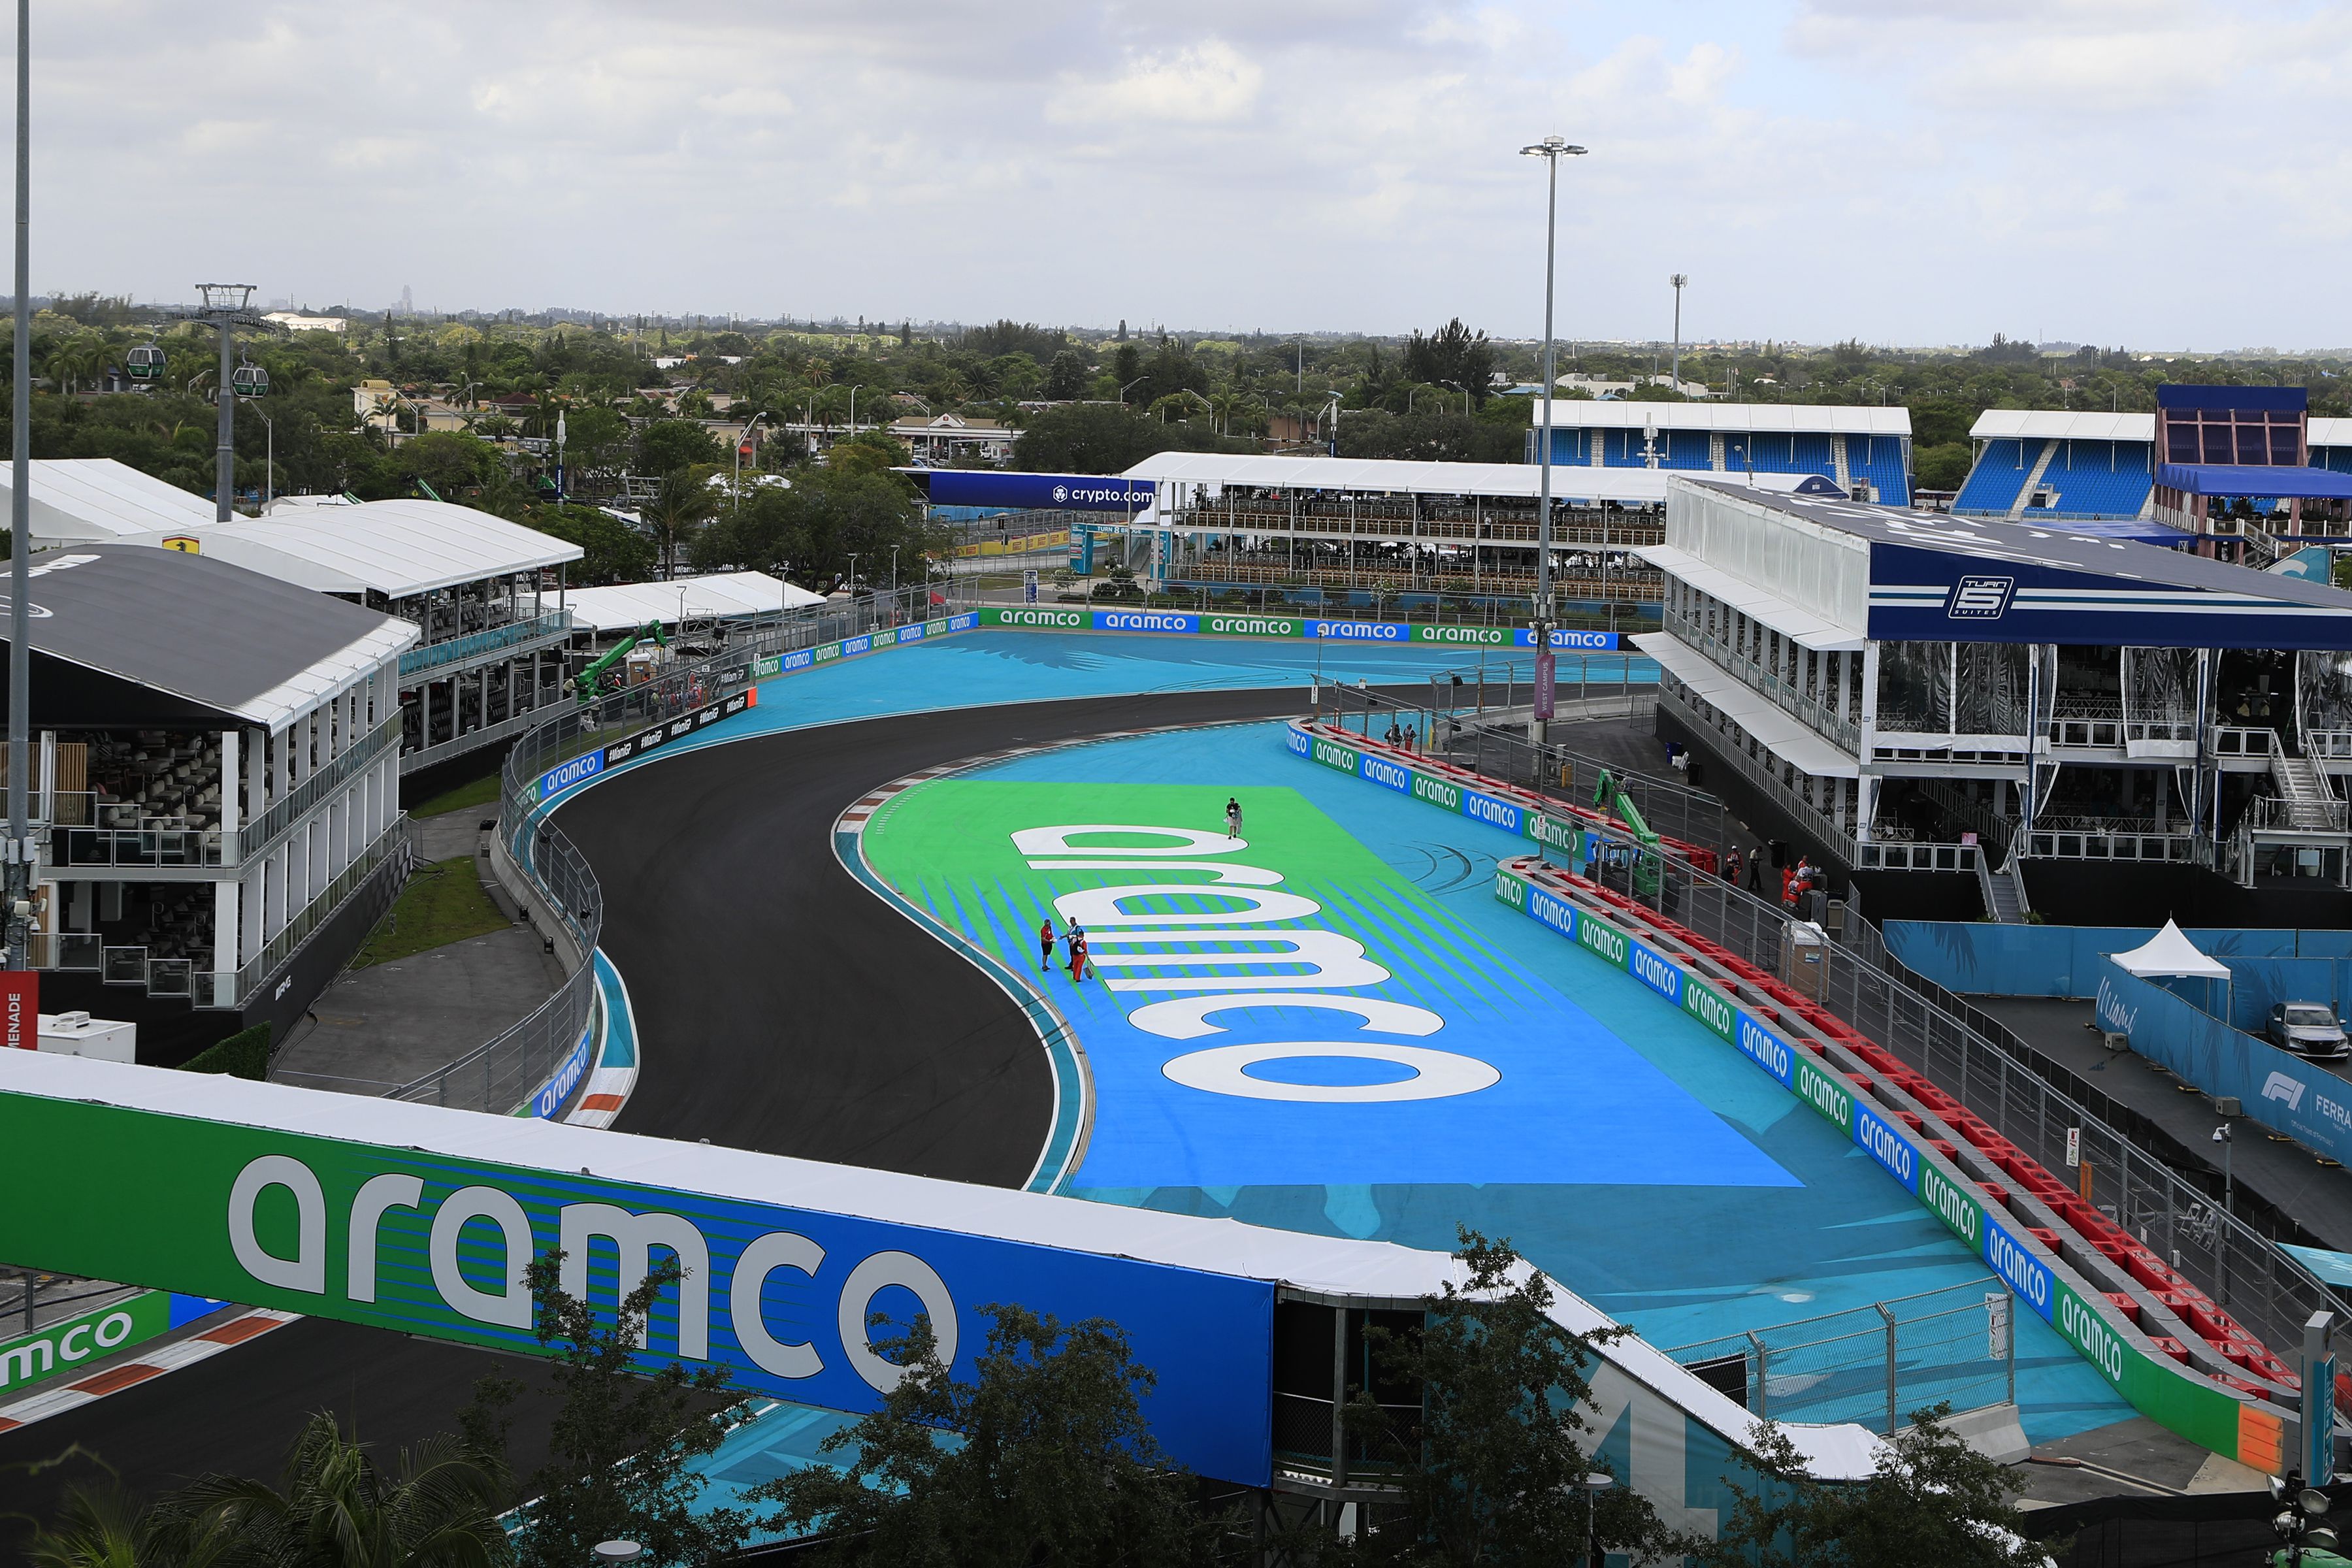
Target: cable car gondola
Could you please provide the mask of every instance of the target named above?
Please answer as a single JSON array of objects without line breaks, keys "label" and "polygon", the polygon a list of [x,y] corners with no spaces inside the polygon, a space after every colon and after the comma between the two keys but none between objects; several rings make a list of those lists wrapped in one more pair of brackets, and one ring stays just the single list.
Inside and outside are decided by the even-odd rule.
[{"label": "cable car gondola", "polygon": [[241,399],[257,398],[267,395],[268,388],[268,373],[264,367],[246,361],[236,366],[231,376],[232,390]]},{"label": "cable car gondola", "polygon": [[156,343],[152,342],[131,348],[126,357],[126,371],[131,379],[141,381],[153,380],[161,376],[166,364],[166,354]]}]

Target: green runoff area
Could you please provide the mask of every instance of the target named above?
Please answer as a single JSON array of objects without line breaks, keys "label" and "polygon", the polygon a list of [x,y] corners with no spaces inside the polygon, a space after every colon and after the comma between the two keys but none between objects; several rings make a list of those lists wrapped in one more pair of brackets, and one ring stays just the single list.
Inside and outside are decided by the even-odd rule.
[{"label": "green runoff area", "polygon": [[510,923],[482,886],[472,856],[461,856],[428,864],[415,873],[391,910],[369,935],[352,963],[355,969],[392,961],[472,937],[507,929]]}]

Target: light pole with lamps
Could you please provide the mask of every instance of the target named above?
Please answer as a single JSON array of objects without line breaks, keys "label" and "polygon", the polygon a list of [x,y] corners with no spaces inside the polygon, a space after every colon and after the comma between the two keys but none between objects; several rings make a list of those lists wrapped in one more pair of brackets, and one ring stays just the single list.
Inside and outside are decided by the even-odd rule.
[{"label": "light pole with lamps", "polygon": [[1679,394],[1680,303],[1682,292],[1687,282],[1686,275],[1677,272],[1670,276],[1670,283],[1674,290],[1674,342],[1672,358],[1670,363],[1670,375],[1674,388]]},{"label": "light pole with lamps", "polygon": [[1133,386],[1140,384],[1150,377],[1146,375],[1139,377],[1121,386],[1118,391],[1118,397],[1123,409],[1126,405],[1126,395]]},{"label": "light pole with lamps", "polygon": [[1553,706],[1552,683],[1550,558],[1552,542],[1551,485],[1553,457],[1553,409],[1556,376],[1554,333],[1557,187],[1558,163],[1562,156],[1582,155],[1588,150],[1554,134],[1521,149],[1522,155],[1545,157],[1548,167],[1548,192],[1543,364],[1542,429],[1540,442],[1540,489],[1533,633],[1537,668],[1530,738],[1539,747],[1546,742]]},{"label": "light pole with lamps", "polygon": [[1596,1555],[1595,1525],[1596,1500],[1599,1492],[1607,1489],[1614,1484],[1614,1477],[1605,1472],[1593,1472],[1586,1474],[1578,1484],[1586,1496],[1587,1510],[1583,1559],[1587,1568],[1597,1568],[1600,1561]]},{"label": "light pole with lamps", "polygon": [[735,444],[733,484],[733,510],[740,512],[741,460],[750,441],[752,431],[767,415],[763,410],[754,414],[740,434]]},{"label": "light pole with lamps", "polygon": [[[29,0],[18,0],[16,62],[15,290],[12,445],[10,658],[8,679],[8,837],[5,847],[6,963],[11,971],[30,968],[29,942],[35,845],[29,818],[30,705],[29,466],[31,334],[29,300]],[[16,992],[26,1011],[36,1011],[32,997]],[[32,1291],[27,1275],[26,1318],[30,1327]]]}]

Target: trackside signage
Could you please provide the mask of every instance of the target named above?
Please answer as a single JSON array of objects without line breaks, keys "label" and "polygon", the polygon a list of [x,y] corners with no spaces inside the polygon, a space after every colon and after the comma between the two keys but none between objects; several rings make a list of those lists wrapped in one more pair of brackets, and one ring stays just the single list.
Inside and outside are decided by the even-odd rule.
[{"label": "trackside signage", "polygon": [[1632,944],[1629,938],[1601,921],[1585,914],[1574,920],[1574,938],[1580,944],[1619,969],[1625,969]]},{"label": "trackside signage", "polygon": [[[1016,1303],[1066,1318],[1114,1317],[1160,1382],[1144,1404],[1156,1436],[1175,1458],[1202,1474],[1255,1486],[1269,1479],[1271,1284],[961,1230],[924,1185],[908,1183],[877,1199],[893,1217],[847,1215],[715,1193],[598,1177],[575,1168],[605,1158],[627,1169],[705,1173],[737,1191],[793,1192],[809,1178],[795,1163],[499,1119],[372,1112],[390,1136],[439,1146],[401,1148],[72,1099],[0,1091],[0,1177],[19,1189],[39,1171],[76,1170],[71,1189],[0,1211],[0,1257],[98,1278],[123,1279],[524,1353],[539,1353],[524,1264],[561,1247],[566,1289],[607,1310],[656,1257],[676,1258],[685,1277],[657,1302],[639,1365],[725,1365],[743,1389],[844,1411],[869,1410],[902,1373],[874,1348],[873,1312],[905,1323],[926,1313],[945,1358],[967,1375],[988,1327],[984,1303]],[[101,1326],[18,1357],[15,1367],[127,1341],[137,1323]],[[263,1119],[289,1109],[267,1094],[210,1091],[205,1102]],[[515,1154],[562,1148],[546,1164],[503,1163],[447,1152],[457,1141]],[[460,1120],[489,1122],[488,1134],[455,1127]]]},{"label": "trackside signage", "polygon": [[2138,1410],[2171,1430],[2217,1453],[2275,1472],[2282,1468],[2283,1425],[2277,1415],[2149,1357],[2017,1237],[1990,1217],[1982,1204],[1928,1159],[1912,1137],[1862,1102],[1844,1084],[1697,977],[1645,946],[1610,932],[1616,942],[1596,948],[1593,935],[1608,928],[1516,872],[1497,868],[1495,897],[1617,963],[1620,948],[1631,950],[1633,973],[1659,990],[1646,968],[1656,962],[1679,972],[1683,1010],[1730,1042],[1844,1133],[1994,1270],[2017,1296],[2053,1326]]},{"label": "trackside signage", "polygon": [[1916,1149],[1895,1128],[1865,1105],[1852,1105],[1852,1138],[1907,1191],[1916,1194],[1918,1162]]},{"label": "trackside signage", "polygon": [[1644,944],[1636,942],[1630,944],[1628,969],[1634,977],[1668,1001],[1680,1005],[1683,999],[1684,973],[1681,968]]},{"label": "trackside signage", "polygon": [[1328,741],[1318,739],[1313,743],[1313,760],[1339,771],[1352,773],[1356,773],[1360,754],[1353,750]]},{"label": "trackside signage", "polygon": [[1465,790],[1460,813],[1472,819],[1516,834],[1521,833],[1523,808],[1515,803],[1473,790]]},{"label": "trackside signage", "polygon": [[26,1386],[75,1369],[91,1360],[158,1337],[173,1327],[170,1295],[163,1291],[148,1291],[116,1304],[42,1328],[37,1332],[0,1342],[0,1403]]},{"label": "trackside signage", "polygon": [[1415,797],[1450,811],[1460,812],[1464,793],[1460,785],[1415,771],[1411,792]]},{"label": "trackside signage", "polygon": [[1393,762],[1372,753],[1363,753],[1359,767],[1360,774],[1366,780],[1402,793],[1411,793],[1412,774],[1410,770]]},{"label": "trackside signage", "polygon": [[1022,607],[984,608],[979,612],[982,626],[1055,629],[1087,629],[1091,624],[1088,613],[1081,609],[1025,606]]},{"label": "trackside signage", "polygon": [[1209,615],[1201,617],[1201,632],[1210,635],[1295,638],[1302,636],[1300,622],[1297,619],[1260,616]]},{"label": "trackside signage", "polygon": [[680,739],[757,704],[757,688],[751,688],[685,712],[604,748],[604,766],[609,768]]}]

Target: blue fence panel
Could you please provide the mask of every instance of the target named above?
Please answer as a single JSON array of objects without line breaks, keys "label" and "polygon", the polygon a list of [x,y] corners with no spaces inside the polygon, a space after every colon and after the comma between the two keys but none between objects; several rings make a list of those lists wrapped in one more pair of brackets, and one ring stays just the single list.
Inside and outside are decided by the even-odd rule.
[{"label": "blue fence panel", "polygon": [[2337,1162],[2352,1161],[2352,1087],[2331,1073],[2221,1022],[2181,996],[2126,973],[2109,961],[2098,983],[2095,1009],[2101,1027],[2127,1034],[2133,1050],[2211,1096],[2239,1098],[2246,1115]]},{"label": "blue fence panel", "polygon": [[[2094,995],[2103,973],[2104,955],[2138,948],[2158,933],[2154,927],[2081,927],[1991,924],[1980,922],[1889,921],[1882,931],[1890,952],[1914,971],[1957,993],[2073,997]],[[2186,931],[2195,946],[2235,967],[2248,960],[2336,957],[2349,932],[2275,930],[2198,930]]]}]

